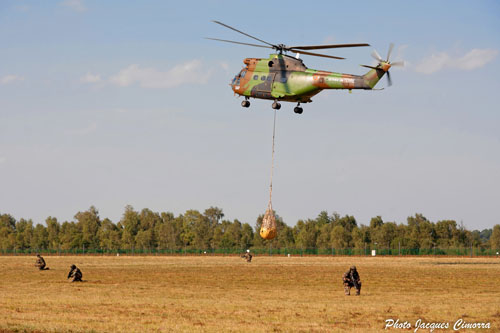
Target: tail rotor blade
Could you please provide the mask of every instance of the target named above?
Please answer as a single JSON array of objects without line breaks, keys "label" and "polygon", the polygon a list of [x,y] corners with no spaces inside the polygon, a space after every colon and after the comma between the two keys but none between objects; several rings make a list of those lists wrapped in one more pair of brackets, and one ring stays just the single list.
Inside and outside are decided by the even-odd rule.
[{"label": "tail rotor blade", "polygon": [[387,74],[388,86],[392,86],[392,82],[390,74],[390,72],[387,72]]},{"label": "tail rotor blade", "polygon": [[371,54],[372,57],[379,62],[382,62],[383,60],[376,50],[374,49]]},{"label": "tail rotor blade", "polygon": [[404,67],[405,64],[404,61],[399,61],[397,62],[391,63],[391,66],[402,67]]},{"label": "tail rotor blade", "polygon": [[389,59],[393,49],[394,45],[393,43],[390,43],[387,56],[387,60],[385,61],[389,62]]}]

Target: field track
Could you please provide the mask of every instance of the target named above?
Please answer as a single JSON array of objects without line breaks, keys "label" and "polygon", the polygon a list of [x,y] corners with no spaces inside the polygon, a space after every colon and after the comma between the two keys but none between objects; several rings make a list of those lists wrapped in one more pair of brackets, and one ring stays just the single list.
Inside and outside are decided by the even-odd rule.
[{"label": "field track", "polygon": [[[451,327],[459,318],[467,322],[489,322],[492,328],[481,332],[500,332],[500,258],[332,257],[309,257],[255,256],[251,264],[238,257],[177,257],[131,256],[110,257],[88,256],[45,256],[49,271],[38,271],[34,266],[35,256],[2,256],[0,260],[0,332],[194,332],[270,332],[335,332],[339,331],[362,332],[384,332],[385,320],[390,318],[410,322],[413,326],[417,319],[427,322],[449,322]],[[344,296],[341,277],[351,264],[357,265],[363,285],[361,296]],[[84,283],[68,283],[66,277],[70,264],[76,264],[83,272]],[[411,330],[392,330],[406,332]]]}]

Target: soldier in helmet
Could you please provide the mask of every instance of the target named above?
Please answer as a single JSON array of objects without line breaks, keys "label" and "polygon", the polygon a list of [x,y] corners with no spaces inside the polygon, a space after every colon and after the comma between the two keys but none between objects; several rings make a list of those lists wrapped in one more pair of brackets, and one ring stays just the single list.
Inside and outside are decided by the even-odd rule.
[{"label": "soldier in helmet", "polygon": [[37,259],[36,260],[35,267],[38,267],[40,271],[41,270],[47,270],[50,268],[46,266],[46,263],[44,259],[41,255],[37,253],[36,255]]},{"label": "soldier in helmet", "polygon": [[251,255],[250,250],[247,249],[246,253],[240,257],[242,257],[242,258],[246,259],[246,261],[250,263],[252,259],[253,256]]},{"label": "soldier in helmet", "polygon": [[350,290],[353,286],[356,290],[356,295],[360,295],[361,285],[360,277],[357,271],[355,266],[351,266],[349,270],[350,271],[345,272],[342,277],[344,287],[345,295],[350,295]]},{"label": "soldier in helmet", "polygon": [[71,281],[69,282],[82,282],[82,273],[79,268],[78,268],[73,264],[72,266],[71,264],[71,269],[69,273],[67,278],[70,279],[71,277]]}]

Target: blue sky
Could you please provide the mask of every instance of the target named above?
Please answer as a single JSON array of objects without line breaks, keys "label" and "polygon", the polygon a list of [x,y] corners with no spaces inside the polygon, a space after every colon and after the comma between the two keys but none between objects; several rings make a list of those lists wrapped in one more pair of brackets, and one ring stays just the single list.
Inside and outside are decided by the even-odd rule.
[{"label": "blue sky", "polygon": [[[179,214],[188,209],[223,208],[227,218],[252,223],[267,207],[273,113],[269,101],[253,100],[250,109],[243,109],[227,84],[241,68],[245,57],[268,57],[268,50],[209,41],[205,37],[254,42],[209,21],[216,19],[273,43],[305,44],[369,42],[384,58],[390,42],[396,43],[393,60],[405,60],[406,67],[392,69],[393,87],[379,91],[324,91],[307,104],[302,115],[293,114],[293,103],[284,103],[278,114],[273,206],[290,226],[304,218],[313,218],[322,210],[355,216],[359,223],[367,224],[372,216],[381,215],[385,221],[405,222],[407,216],[420,212],[431,220],[454,219],[475,230],[500,224],[500,111],[498,100],[500,69],[500,5],[496,1],[342,2],[320,1],[310,5],[300,1],[264,2],[214,1],[24,1],[1,1],[0,11],[0,212],[41,223],[49,216],[71,221],[75,213],[96,205],[101,215],[118,222],[126,205]],[[310,68],[357,74],[366,72],[358,64],[372,64],[371,47],[329,51],[348,59],[341,61],[303,56],[305,64]],[[376,87],[386,87],[385,79]]]}]

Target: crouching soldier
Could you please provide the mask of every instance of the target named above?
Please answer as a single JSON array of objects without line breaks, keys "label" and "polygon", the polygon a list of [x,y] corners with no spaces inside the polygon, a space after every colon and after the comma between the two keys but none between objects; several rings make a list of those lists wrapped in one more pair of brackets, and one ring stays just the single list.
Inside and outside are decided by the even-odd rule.
[{"label": "crouching soldier", "polygon": [[41,255],[37,254],[37,258],[36,260],[35,267],[38,267],[40,271],[41,270],[47,270],[50,268],[46,266],[46,263],[44,259]]},{"label": "crouching soldier", "polygon": [[250,250],[246,250],[248,251],[243,255],[241,257],[245,259],[246,259],[247,262],[251,262],[253,256],[251,255]]},{"label": "crouching soldier", "polygon": [[75,265],[71,265],[71,269],[69,273],[67,278],[70,279],[71,277],[71,281],[69,282],[82,282],[82,273],[79,268],[78,269]]},{"label": "crouching soldier", "polygon": [[344,287],[345,295],[350,295],[350,290],[353,286],[356,290],[356,295],[360,295],[361,285],[360,277],[357,271],[355,266],[351,266],[349,270],[350,271],[345,272],[342,277]]}]

